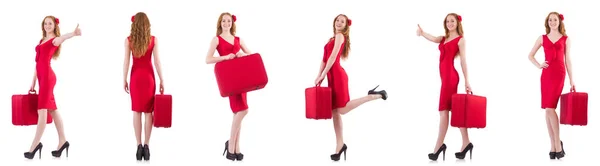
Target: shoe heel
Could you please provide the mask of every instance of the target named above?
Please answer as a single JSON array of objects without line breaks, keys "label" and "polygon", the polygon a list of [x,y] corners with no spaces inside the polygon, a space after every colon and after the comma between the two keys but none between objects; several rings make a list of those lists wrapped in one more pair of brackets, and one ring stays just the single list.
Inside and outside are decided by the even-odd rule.
[{"label": "shoe heel", "polygon": [[[40,147],[39,152],[39,159],[41,159],[41,158],[42,152],[41,154],[42,150],[42,147]],[[35,156],[35,153],[34,154]]]},{"label": "shoe heel", "polygon": [[376,87],[370,90],[371,91],[375,91],[379,86],[378,84]]},{"label": "shoe heel", "polygon": [[473,149],[472,147],[470,151],[469,150],[470,158],[471,159],[472,159],[472,155]]},{"label": "shoe heel", "polygon": [[66,156],[68,159],[69,153],[69,147],[67,147],[66,150]]},{"label": "shoe heel", "polygon": [[344,160],[346,160],[346,156],[347,150],[345,150],[344,153]]},{"label": "shoe heel", "polygon": [[442,152],[443,157],[442,155],[443,158],[443,161],[445,161],[445,154],[446,150],[445,148]]}]

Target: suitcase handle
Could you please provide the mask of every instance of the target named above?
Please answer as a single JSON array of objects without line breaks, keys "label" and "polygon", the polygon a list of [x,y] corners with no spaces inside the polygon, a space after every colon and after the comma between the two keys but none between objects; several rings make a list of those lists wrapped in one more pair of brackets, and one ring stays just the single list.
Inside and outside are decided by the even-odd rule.
[{"label": "suitcase handle", "polygon": [[29,94],[36,94],[36,90],[31,90],[30,89]]},{"label": "suitcase handle", "polygon": [[576,92],[575,86],[572,86],[570,90],[570,92]]}]

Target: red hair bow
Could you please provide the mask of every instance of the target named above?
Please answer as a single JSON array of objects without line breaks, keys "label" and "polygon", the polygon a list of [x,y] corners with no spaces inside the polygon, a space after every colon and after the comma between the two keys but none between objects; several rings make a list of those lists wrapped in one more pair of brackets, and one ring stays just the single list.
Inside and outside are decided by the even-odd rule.
[{"label": "red hair bow", "polygon": [[352,25],[352,20],[351,19],[347,19],[347,25],[350,26]]},{"label": "red hair bow", "polygon": [[559,16],[560,20],[564,20],[564,18],[563,14],[559,14]]},{"label": "red hair bow", "polygon": [[233,22],[236,22],[237,18],[236,15],[231,15]]},{"label": "red hair bow", "polygon": [[58,24],[60,23],[59,19],[55,17],[55,24],[59,25]]},{"label": "red hair bow", "polygon": [[135,15],[131,17],[131,21],[134,22],[135,18]]},{"label": "red hair bow", "polygon": [[457,18],[459,22],[462,22],[462,16],[461,15],[457,15]]}]

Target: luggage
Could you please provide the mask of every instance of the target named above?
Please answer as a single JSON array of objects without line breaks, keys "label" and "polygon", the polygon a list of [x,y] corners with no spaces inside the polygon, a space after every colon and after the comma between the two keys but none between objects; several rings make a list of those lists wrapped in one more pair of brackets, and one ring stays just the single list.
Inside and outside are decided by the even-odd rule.
[{"label": "luggage", "polygon": [[153,126],[159,128],[170,128],[172,124],[172,95],[166,94],[161,90],[160,94],[155,95],[154,102],[153,122]]},{"label": "luggage", "polygon": [[461,128],[486,128],[486,117],[487,97],[474,95],[470,92],[466,94],[455,94],[452,96],[451,119],[451,126]]},{"label": "luggage", "polygon": [[241,57],[223,61],[216,63],[214,70],[220,93],[221,97],[227,97],[232,95],[239,94],[252,91],[261,89],[265,87],[268,82],[267,74],[260,54],[256,53]]},{"label": "luggage", "polygon": [[571,125],[586,126],[588,122],[588,94],[584,92],[577,92],[573,89],[568,93],[562,94],[560,98],[560,124]]},{"label": "luggage", "polygon": [[[16,94],[12,96],[12,124],[16,126],[22,126],[37,125],[38,119],[38,112],[37,107],[38,103],[38,96],[35,91],[31,91],[30,93],[26,94]],[[47,124],[54,122],[48,110],[47,117]]]},{"label": "luggage", "polygon": [[305,89],[305,99],[306,119],[313,119],[317,120],[324,119],[332,119],[332,92],[331,88],[327,87],[322,87],[318,84],[317,86],[308,88]]}]

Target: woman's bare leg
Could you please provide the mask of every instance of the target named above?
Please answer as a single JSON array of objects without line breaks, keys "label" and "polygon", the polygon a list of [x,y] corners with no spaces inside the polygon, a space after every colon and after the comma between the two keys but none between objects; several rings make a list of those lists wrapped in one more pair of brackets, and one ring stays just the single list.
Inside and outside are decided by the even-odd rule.
[{"label": "woman's bare leg", "polygon": [[239,143],[237,137],[238,139],[238,134],[240,130],[241,123],[243,119],[247,113],[247,110],[243,110],[245,111],[240,111],[234,114],[232,122],[231,133],[229,141],[229,145],[228,149],[230,153],[236,153],[236,149],[235,148],[240,145],[238,145]]},{"label": "woman's bare leg", "polygon": [[334,127],[336,139],[336,148],[334,153],[338,153],[341,148],[342,148],[344,144],[343,137],[343,126],[341,114],[339,113],[337,109],[334,109],[332,112],[333,125]]},{"label": "woman's bare leg", "polygon": [[558,152],[562,151],[562,148],[560,144],[559,124],[558,117],[555,111],[555,109],[547,108],[546,111],[546,113],[550,121],[552,128],[553,136],[553,142],[552,142],[556,150],[556,152]]},{"label": "woman's bare leg", "polygon": [[137,145],[138,145],[142,144],[141,137],[142,128],[141,117],[142,113],[133,111],[133,120],[134,132],[136,139]]},{"label": "woman's bare leg", "polygon": [[545,116],[547,127],[548,133],[549,133],[551,148],[550,152],[556,152],[556,148],[554,144],[554,134],[551,122],[550,117],[547,112]]},{"label": "woman's bare leg", "polygon": [[49,110],[50,112],[50,114],[53,119],[58,135],[59,141],[57,147],[57,149],[60,149],[62,145],[66,142],[66,138],[65,136],[63,120],[58,111],[56,110]]},{"label": "woman's bare leg", "polygon": [[445,110],[446,111],[439,111],[440,115],[440,119],[438,137],[433,153],[434,151],[434,153],[443,145],[445,137],[447,133],[449,120],[449,111]]},{"label": "woman's bare leg", "polygon": [[[145,117],[145,122],[144,131],[145,137],[144,144],[149,144],[150,139],[153,127],[153,114],[151,113],[144,113]],[[141,126],[141,121],[140,124]]]},{"label": "woman's bare leg", "polygon": [[45,130],[47,119],[47,109],[42,109],[38,110],[38,121],[36,129],[36,133],[31,146],[29,150],[29,152],[32,152],[36,147],[38,145]]},{"label": "woman's bare leg", "polygon": [[468,129],[466,128],[460,128],[460,130],[462,138],[462,146],[461,151],[465,149],[467,145],[471,143],[469,138]]},{"label": "woman's bare leg", "polygon": [[348,102],[345,107],[339,108],[337,108],[337,112],[342,115],[346,114],[347,113],[361,105],[370,101],[376,100],[377,99],[382,98],[382,96],[378,94],[371,94],[373,95],[368,95],[360,98],[354,99]]}]

